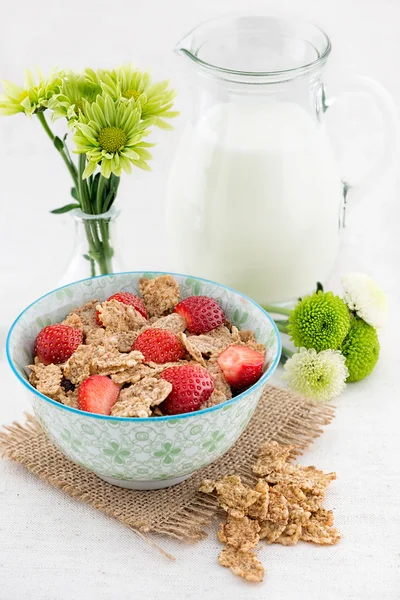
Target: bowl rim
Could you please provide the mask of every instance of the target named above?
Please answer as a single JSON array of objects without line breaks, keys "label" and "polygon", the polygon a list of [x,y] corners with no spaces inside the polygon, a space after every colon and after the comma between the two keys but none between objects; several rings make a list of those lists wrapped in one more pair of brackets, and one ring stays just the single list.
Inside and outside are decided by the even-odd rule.
[{"label": "bowl rim", "polygon": [[[249,394],[262,387],[273,373],[279,363],[282,350],[282,344],[278,328],[270,315],[257,303],[246,295],[230,287],[211,280],[191,275],[166,271],[127,271],[91,277],[75,281],[52,290],[41,296],[29,304],[15,319],[8,332],[6,342],[6,354],[8,362],[15,376],[29,391],[48,403],[62,410],[90,418],[107,420],[113,422],[159,422],[194,417],[222,409],[239,401]],[[33,306],[42,300],[58,291],[76,284],[88,281],[121,275],[141,275],[150,274],[175,276],[192,279],[215,285],[231,292],[247,300],[263,313],[272,326],[277,340],[277,352],[276,356],[260,379],[251,387],[231,399],[212,407],[196,411],[174,415],[141,418],[137,417],[119,417],[87,412],[67,406],[48,397],[40,392],[30,384],[28,380],[22,377],[16,368],[11,355],[10,344],[13,332],[16,326],[25,313]]]}]

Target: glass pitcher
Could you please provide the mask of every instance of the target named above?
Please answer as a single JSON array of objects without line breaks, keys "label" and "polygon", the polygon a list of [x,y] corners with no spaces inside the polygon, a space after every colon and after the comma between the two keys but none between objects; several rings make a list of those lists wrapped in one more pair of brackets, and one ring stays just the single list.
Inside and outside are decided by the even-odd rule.
[{"label": "glass pitcher", "polygon": [[[234,17],[215,20],[196,28],[178,44],[177,51],[192,66],[192,115],[181,140],[170,175],[167,194],[167,228],[177,271],[215,280],[239,290],[263,304],[289,302],[314,290],[317,281],[323,282],[329,274],[337,254],[348,182],[343,181],[327,131],[325,114],[328,106],[323,81],[324,67],[331,51],[331,42],[323,31],[313,25],[265,17]],[[354,79],[340,102],[346,102],[357,93],[364,99],[366,90],[381,114],[384,150],[375,162],[371,177],[386,163],[395,143],[394,109],[386,91],[378,83],[359,77]]]}]

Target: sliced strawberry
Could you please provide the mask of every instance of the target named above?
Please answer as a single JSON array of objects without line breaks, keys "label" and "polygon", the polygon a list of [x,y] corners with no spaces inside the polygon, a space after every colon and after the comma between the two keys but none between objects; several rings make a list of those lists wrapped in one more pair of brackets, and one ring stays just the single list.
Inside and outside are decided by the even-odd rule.
[{"label": "sliced strawberry", "polygon": [[204,402],[209,398],[214,390],[214,380],[208,371],[202,367],[187,365],[167,368],[161,373],[160,378],[164,379],[172,384],[172,390],[167,398],[160,406],[161,409],[164,414],[177,414],[191,412],[199,409]]},{"label": "sliced strawberry", "polygon": [[81,410],[104,415],[110,415],[113,406],[118,398],[120,390],[120,386],[107,377],[99,375],[93,375],[86,379],[80,386],[78,392],[78,405]]},{"label": "sliced strawberry", "polygon": [[170,362],[174,362],[184,357],[185,353],[185,349],[175,334],[171,331],[163,329],[154,328],[143,331],[137,338],[131,349],[139,351],[144,355],[146,361],[152,361],[159,364]]},{"label": "sliced strawberry", "polygon": [[260,377],[262,373],[264,358],[262,354],[248,347],[240,345],[231,345],[219,355],[217,362],[222,370],[228,383],[236,390],[241,390],[254,384]]},{"label": "sliced strawberry", "polygon": [[224,312],[216,300],[212,298],[204,296],[192,296],[183,300],[175,306],[174,312],[178,313],[181,317],[185,319],[187,323],[187,328],[191,333],[198,334],[206,333],[218,327],[224,323],[226,319]]},{"label": "sliced strawberry", "polygon": [[[116,300],[124,304],[133,306],[145,319],[149,319],[147,313],[143,300],[137,296],[131,293],[127,292],[119,292],[107,298],[107,301]],[[96,311],[96,319],[97,323],[101,326],[103,325],[100,316],[99,311]]]},{"label": "sliced strawberry", "polygon": [[51,363],[59,364],[67,361],[83,341],[83,334],[81,330],[64,325],[51,325],[46,327],[40,331],[35,341],[34,352],[41,362],[47,365]]}]

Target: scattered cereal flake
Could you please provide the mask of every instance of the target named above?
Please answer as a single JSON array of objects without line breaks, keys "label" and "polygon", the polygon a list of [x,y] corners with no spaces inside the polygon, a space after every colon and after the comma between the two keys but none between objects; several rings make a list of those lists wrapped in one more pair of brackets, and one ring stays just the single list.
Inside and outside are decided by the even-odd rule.
[{"label": "scattered cereal flake", "polygon": [[302,534],[302,524],[290,523],[292,524],[287,525],[282,533],[275,541],[277,543],[288,546],[291,545],[296,545],[300,539]]},{"label": "scattered cereal flake", "polygon": [[315,520],[311,517],[309,521],[302,526],[301,540],[318,544],[323,545],[333,545],[339,542],[342,536],[335,527],[326,526]]},{"label": "scattered cereal flake", "polygon": [[289,504],[289,524],[302,524],[308,521],[311,516],[311,512],[296,504]]},{"label": "scattered cereal flake", "polygon": [[130,387],[131,393],[140,398],[149,401],[149,406],[156,406],[165,400],[172,390],[172,384],[169,382],[162,379],[157,379],[153,377],[145,377]]},{"label": "scattered cereal flake", "polygon": [[224,395],[226,399],[232,399],[232,392],[223,372],[222,371],[217,362],[207,362],[206,367],[209,372],[212,376],[214,380],[214,390],[220,392]]},{"label": "scattered cereal flake", "polygon": [[316,510],[321,506],[325,496],[322,494],[315,495],[312,490],[303,490],[296,485],[289,485],[284,483],[282,484],[278,484],[274,486],[274,490],[281,492],[288,500],[289,504],[298,506],[304,510],[312,512]]},{"label": "scattered cereal flake", "polygon": [[333,511],[324,509],[325,508],[318,508],[312,515],[312,520],[317,522],[322,525],[326,527],[332,527],[334,522]]},{"label": "scattered cereal flake", "polygon": [[90,376],[92,372],[92,362],[94,351],[94,346],[90,345],[80,345],[70,357],[64,367],[64,376],[74,384],[80,384]]},{"label": "scattered cereal flake", "polygon": [[154,279],[141,278],[139,282],[141,294],[148,313],[150,317],[155,316],[161,317],[168,311],[175,307],[178,302],[180,293],[178,284],[171,275],[163,275]]},{"label": "scattered cereal flake", "polygon": [[220,404],[226,401],[228,399],[227,398],[224,393],[221,392],[215,389],[214,390],[209,398],[202,404],[200,408],[201,410],[215,406]]},{"label": "scattered cereal flake", "polygon": [[201,353],[192,342],[191,340],[195,338],[196,336],[191,337],[187,337],[186,334],[181,332],[178,335],[179,340],[186,350],[191,357],[199,364],[205,368],[206,364]]},{"label": "scattered cereal flake", "polygon": [[260,496],[255,503],[250,506],[247,513],[249,517],[262,521],[267,518],[269,501],[269,488],[268,483],[260,479],[255,487],[256,492],[260,493]]},{"label": "scattered cereal flake", "polygon": [[221,508],[230,514],[234,517],[241,518],[245,516],[248,508],[258,500],[261,494],[251,489],[242,483],[239,476],[234,475],[230,476],[226,476],[219,480],[214,482],[208,480],[204,480],[199,491],[210,494],[215,491]]},{"label": "scattered cereal flake", "polygon": [[267,543],[271,544],[275,542],[282,534],[286,527],[285,524],[274,523],[268,520],[260,522],[260,539],[264,539]]},{"label": "scattered cereal flake", "polygon": [[218,537],[221,542],[224,542],[228,545],[243,551],[246,552],[256,547],[259,541],[260,524],[255,520],[249,519],[248,517],[238,518],[228,515],[226,523],[221,525],[218,533]]},{"label": "scattered cereal flake", "polygon": [[115,382],[121,385],[128,383],[136,383],[142,379],[147,376],[153,376],[159,374],[160,371],[156,370],[149,366],[141,364],[135,366],[119,372],[111,374],[111,379]]},{"label": "scattered cereal flake", "polygon": [[331,481],[336,478],[336,473],[330,473],[326,474],[314,467],[304,467],[301,465],[297,465],[286,464],[278,470],[269,473],[265,475],[266,480],[270,483],[284,484],[289,485],[294,485],[304,490],[312,490],[315,495],[324,494]]},{"label": "scattered cereal flake", "polygon": [[153,415],[151,416],[164,416],[161,410],[157,405],[153,410]]},{"label": "scattered cereal flake", "polygon": [[106,333],[104,329],[100,327],[91,327],[86,329],[85,338],[85,343],[88,345],[96,346],[100,345],[104,345],[106,337]]},{"label": "scattered cereal flake", "polygon": [[269,501],[267,519],[274,523],[287,525],[289,516],[288,502],[284,495],[278,491],[272,486],[269,490]]},{"label": "scattered cereal flake", "polygon": [[80,317],[76,313],[72,312],[61,322],[61,325],[70,326],[70,327],[79,329],[83,330],[83,323]]},{"label": "scattered cereal flake", "polygon": [[92,372],[101,375],[110,375],[134,367],[142,362],[143,356],[139,351],[132,351],[128,353],[119,353],[116,349],[99,346],[94,351],[92,359]]},{"label": "scattered cereal flake", "polygon": [[116,300],[104,301],[101,305],[96,306],[100,314],[101,320],[106,330],[107,335],[112,333],[123,332],[128,332],[138,330],[147,324],[146,319],[130,305],[124,304]]},{"label": "scattered cereal flake", "polygon": [[63,378],[63,373],[60,365],[53,364],[45,365],[41,363],[30,365],[27,367],[32,371],[29,377],[30,383],[41,393],[51,398],[52,398],[58,395],[62,389],[60,385]]},{"label": "scattered cereal flake", "polygon": [[128,396],[128,392],[129,388],[121,390],[120,397],[111,409],[111,416],[128,417],[148,418],[151,414],[151,410],[147,401],[131,395]]},{"label": "scattered cereal flake", "polygon": [[99,301],[95,299],[90,301],[82,306],[73,309],[72,313],[78,315],[81,320],[83,324],[83,329],[84,333],[91,328],[95,328],[99,327],[99,326],[96,320],[96,307],[99,303]]},{"label": "scattered cereal flake", "polygon": [[257,558],[254,552],[251,551],[245,552],[232,547],[228,545],[219,555],[218,560],[221,565],[229,568],[234,574],[239,576],[248,581],[258,582],[262,582],[265,573],[263,565]]},{"label": "scattered cereal flake", "polygon": [[263,477],[274,471],[278,472],[282,470],[294,447],[292,446],[283,446],[275,442],[267,442],[261,446],[257,462],[252,469],[254,473]]},{"label": "scattered cereal flake", "polygon": [[164,329],[169,330],[177,334],[185,331],[186,327],[186,321],[181,316],[176,313],[171,314],[160,318],[155,318],[155,321],[151,324],[152,328]]}]

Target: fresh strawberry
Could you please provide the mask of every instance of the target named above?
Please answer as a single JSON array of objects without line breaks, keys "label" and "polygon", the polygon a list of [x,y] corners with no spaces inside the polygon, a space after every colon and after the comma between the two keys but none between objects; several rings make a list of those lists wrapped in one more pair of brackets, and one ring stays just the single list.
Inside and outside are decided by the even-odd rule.
[{"label": "fresh strawberry", "polygon": [[[136,310],[146,319],[148,319],[147,312],[143,300],[137,296],[131,293],[127,292],[119,292],[107,298],[107,301],[115,300],[127,305],[131,305]],[[96,319],[97,323],[101,326],[103,325],[100,316],[99,311],[96,311]]]},{"label": "fresh strawberry", "polygon": [[241,390],[254,384],[260,377],[262,373],[264,358],[262,354],[248,347],[240,345],[231,345],[219,355],[217,362],[222,370],[228,383],[236,390]]},{"label": "fresh strawberry", "polygon": [[224,323],[226,319],[224,312],[216,300],[206,296],[192,296],[183,300],[175,306],[174,312],[178,313],[181,317],[185,319],[187,323],[187,328],[191,333],[198,334],[206,333],[218,327]]},{"label": "fresh strawberry", "polygon": [[173,332],[165,329],[152,328],[144,331],[138,336],[131,349],[139,351],[144,355],[146,361],[152,361],[159,364],[169,362],[174,362],[184,357],[186,351],[178,338]]},{"label": "fresh strawberry", "polygon": [[67,361],[83,341],[83,334],[81,330],[64,325],[57,324],[48,326],[40,331],[36,339],[34,347],[34,352],[41,362],[47,365],[51,363],[59,364]]},{"label": "fresh strawberry", "polygon": [[199,409],[204,402],[209,398],[214,390],[214,379],[207,370],[202,367],[189,365],[183,366],[169,367],[161,373],[160,377],[172,384],[172,390],[167,398],[160,406],[164,414],[177,414],[191,412]]},{"label": "fresh strawberry", "polygon": [[120,390],[120,386],[107,377],[99,375],[92,375],[81,384],[78,391],[78,405],[81,410],[104,415],[110,415],[112,407],[116,402],[118,398]]}]

